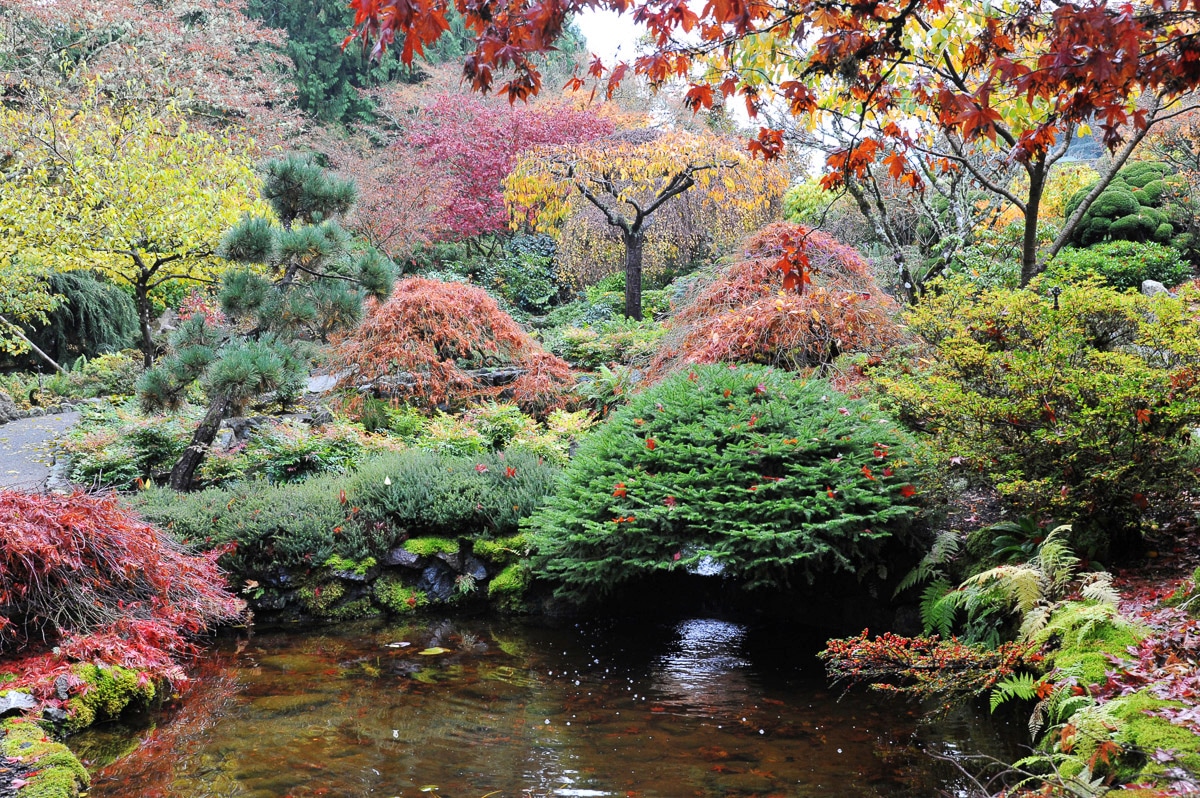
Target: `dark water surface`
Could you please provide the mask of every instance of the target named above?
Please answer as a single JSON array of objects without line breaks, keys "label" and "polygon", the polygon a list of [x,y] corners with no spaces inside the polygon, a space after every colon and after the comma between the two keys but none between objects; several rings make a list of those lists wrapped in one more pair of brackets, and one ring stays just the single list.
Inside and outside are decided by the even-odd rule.
[{"label": "dark water surface", "polygon": [[916,708],[883,694],[830,690],[812,654],[815,642],[793,639],[788,633],[710,619],[691,619],[661,626],[585,625],[548,629],[496,621],[463,620],[272,629],[225,641],[205,660],[195,685],[179,703],[135,725],[104,727],[73,738],[72,746],[94,771],[91,798],[349,796],[441,796],[448,798],[635,796],[929,796],[960,791],[954,770],[924,753],[982,752],[1013,757],[1015,731],[969,710],[933,724],[918,725]]}]

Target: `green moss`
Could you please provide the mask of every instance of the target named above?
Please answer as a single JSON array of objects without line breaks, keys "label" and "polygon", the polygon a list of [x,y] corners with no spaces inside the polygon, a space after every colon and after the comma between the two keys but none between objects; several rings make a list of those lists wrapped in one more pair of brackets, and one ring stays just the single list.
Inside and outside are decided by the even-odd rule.
[{"label": "green moss", "polygon": [[519,562],[511,564],[502,570],[488,585],[488,597],[503,609],[516,610],[523,608],[522,600],[530,580],[530,572],[527,566]]},{"label": "green moss", "polygon": [[393,614],[404,614],[413,612],[429,603],[428,598],[424,592],[407,586],[398,578],[388,575],[377,580],[372,587],[373,594],[377,602]]},{"label": "green moss", "polygon": [[341,557],[340,555],[334,554],[325,560],[324,566],[334,571],[340,571],[351,572],[361,576],[366,574],[370,569],[375,567],[377,563],[374,557],[367,557],[361,561],[357,561]]},{"label": "green moss", "polygon": [[0,731],[0,757],[17,760],[25,764],[34,766],[37,771],[28,777],[28,784],[19,791],[20,798],[77,798],[90,781],[87,771],[67,747],[48,738],[42,728],[36,724],[18,719],[4,721]]},{"label": "green moss", "polygon": [[458,554],[460,547],[459,542],[455,539],[436,537],[421,537],[410,539],[404,542],[403,546],[407,552],[421,556],[433,556],[439,553]]},{"label": "green moss", "polygon": [[489,562],[500,564],[508,564],[528,554],[530,547],[529,536],[523,533],[509,537],[494,539],[478,539],[474,541],[473,548],[474,555]]},{"label": "green moss", "polygon": [[86,685],[77,695],[68,701],[67,706],[70,717],[67,723],[68,730],[74,731],[85,728],[98,721],[117,718],[129,707],[145,707],[153,701],[158,693],[155,681],[138,671],[117,666],[102,667],[91,664],[78,664],[71,669]]},{"label": "green moss", "polygon": [[1113,606],[1088,602],[1067,602],[1052,614],[1047,624],[1034,636],[1034,642],[1042,646],[1056,642],[1058,646],[1047,658],[1047,665],[1074,673],[1082,684],[1104,683],[1109,665],[1108,655],[1124,655],[1129,647],[1137,644],[1145,634],[1142,629],[1118,614]]},{"label": "green moss", "polygon": [[300,592],[300,600],[307,611],[315,615],[327,617],[338,602],[345,596],[346,590],[345,586],[338,580],[331,580],[304,587]]},{"label": "green moss", "polygon": [[1168,707],[1181,707],[1182,703],[1158,699],[1144,691],[1114,699],[1109,705],[1112,711],[1121,721],[1117,741],[1124,747],[1148,756],[1159,749],[1174,753],[1175,762],[1164,764],[1148,759],[1137,776],[1155,776],[1168,767],[1180,766],[1192,773],[1200,772],[1200,737],[1183,727],[1173,724],[1165,718],[1146,714],[1147,712]]},{"label": "green moss", "polygon": [[324,616],[330,619],[335,620],[351,620],[379,615],[368,597],[364,597],[332,607]]}]

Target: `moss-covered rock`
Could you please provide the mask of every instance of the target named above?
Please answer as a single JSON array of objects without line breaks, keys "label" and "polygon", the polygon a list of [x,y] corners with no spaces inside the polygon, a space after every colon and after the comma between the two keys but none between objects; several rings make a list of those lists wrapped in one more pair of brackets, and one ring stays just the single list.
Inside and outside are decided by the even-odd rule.
[{"label": "moss-covered rock", "polygon": [[513,611],[523,608],[523,599],[531,578],[530,569],[522,562],[514,562],[505,568],[491,580],[488,586],[488,597],[497,604],[500,608]]},{"label": "moss-covered rock", "polygon": [[459,553],[460,547],[459,540],[433,536],[412,538],[403,543],[404,549],[413,554],[426,557],[431,557],[440,553],[453,555]]},{"label": "moss-covered rock", "polygon": [[376,581],[371,588],[375,601],[391,613],[399,615],[411,613],[422,607],[427,606],[429,602],[427,595],[423,592],[407,585],[398,577],[391,575],[385,575]]},{"label": "moss-covered rock", "polygon": [[[1157,777],[1170,767],[1180,767],[1192,773],[1200,773],[1200,737],[1184,727],[1173,724],[1166,718],[1148,714],[1159,709],[1182,706],[1180,702],[1158,699],[1144,690],[1130,695],[1116,698],[1109,704],[1111,711],[1121,721],[1116,741],[1136,755],[1134,760],[1139,768],[1138,772],[1122,774],[1134,781]],[[1168,752],[1175,758],[1173,762],[1166,763],[1158,762],[1151,755],[1160,750]]]},{"label": "moss-covered rock", "polygon": [[22,719],[5,720],[0,728],[0,757],[15,760],[34,769],[25,777],[28,783],[20,791],[21,798],[77,798],[90,781],[87,771],[80,762],[65,745],[51,739],[38,724]]},{"label": "moss-covered rock", "polygon": [[144,708],[150,705],[158,695],[158,684],[143,672],[118,666],[99,666],[88,663],[79,663],[71,669],[85,684],[67,703],[69,718],[66,725],[69,730],[74,731],[85,728],[98,721],[117,718],[129,708]]},{"label": "moss-covered rock", "polygon": [[1110,666],[1109,655],[1123,656],[1128,648],[1137,644],[1145,636],[1145,630],[1121,616],[1113,606],[1091,602],[1068,602],[1054,612],[1047,623],[1034,638],[1035,643],[1047,645],[1057,641],[1057,648],[1047,655],[1047,665],[1074,674],[1082,685],[1103,684]]},{"label": "moss-covered rock", "polygon": [[507,565],[521,558],[528,556],[530,549],[530,542],[528,534],[522,533],[510,537],[491,539],[476,539],[473,544],[473,551],[474,555],[488,562],[500,565]]}]

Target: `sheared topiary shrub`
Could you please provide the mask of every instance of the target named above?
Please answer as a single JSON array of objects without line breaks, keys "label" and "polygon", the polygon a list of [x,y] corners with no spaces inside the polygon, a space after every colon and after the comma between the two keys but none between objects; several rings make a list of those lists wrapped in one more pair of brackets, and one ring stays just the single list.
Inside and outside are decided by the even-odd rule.
[{"label": "sheared topiary shrub", "polygon": [[[568,364],[542,349],[483,289],[472,285],[412,277],[397,283],[388,301],[371,309],[369,316],[340,347],[341,358],[357,372],[351,379],[359,382],[394,378],[388,389],[410,396],[414,404],[452,408],[505,395],[529,413],[542,414],[563,406],[572,381]],[[485,384],[472,370],[513,367],[521,372],[513,382],[501,386]]]},{"label": "sheared topiary shrub", "polygon": [[907,500],[915,491],[906,479],[905,436],[870,403],[845,397],[823,380],[798,380],[783,372],[758,366],[708,365],[677,373],[634,397],[581,444],[556,495],[526,523],[535,541],[534,572],[555,584],[559,596],[582,602],[620,590],[624,583],[656,572],[690,568],[711,557],[729,578],[748,588],[777,588],[841,571],[872,578],[886,564],[882,554],[893,540],[906,541],[905,524],[913,510]]},{"label": "sheared topiary shrub", "polygon": [[[1062,285],[1056,302],[1046,295],[1050,277],[1042,276],[1026,290],[978,290],[962,280],[944,281],[937,295],[926,298],[909,316],[910,328],[933,345],[934,355],[918,362],[899,362],[890,373],[878,373],[877,382],[909,424],[929,433],[942,455],[994,484],[1020,512],[1042,514],[1074,523],[1078,549],[1095,542],[1099,557],[1110,541],[1125,549],[1137,542],[1139,517],[1153,503],[1170,504],[1196,484],[1191,430],[1200,425],[1200,327],[1197,318],[1197,295],[1189,288],[1177,299],[1165,296],[1151,298],[1102,286],[1097,278],[1074,285]],[[1085,531],[1098,535],[1093,541],[1082,541]]]},{"label": "sheared topiary shrub", "polygon": [[54,700],[54,679],[65,674],[74,689],[82,684],[71,669],[72,662],[128,667],[154,678],[184,679],[176,659],[193,651],[190,637],[213,624],[231,621],[240,615],[245,605],[226,591],[224,579],[215,563],[219,551],[197,556],[189,553],[172,538],[117,504],[116,497],[78,493],[70,496],[0,491],[0,655],[7,659],[20,652],[24,658],[5,662],[2,669],[17,674],[10,687],[29,687],[42,700]]},{"label": "sheared topiary shrub", "polygon": [[[876,283],[865,260],[851,247],[842,245],[826,234],[781,221],[765,228],[745,241],[743,259],[699,278],[668,322],[667,334],[648,370],[657,376],[684,365],[720,362],[769,364],[792,370],[825,366],[844,353],[879,354],[900,337],[900,329],[891,318],[900,308]],[[804,239],[804,252],[810,260],[812,284],[804,287],[804,293],[784,289],[784,273],[775,267],[789,242]]]}]

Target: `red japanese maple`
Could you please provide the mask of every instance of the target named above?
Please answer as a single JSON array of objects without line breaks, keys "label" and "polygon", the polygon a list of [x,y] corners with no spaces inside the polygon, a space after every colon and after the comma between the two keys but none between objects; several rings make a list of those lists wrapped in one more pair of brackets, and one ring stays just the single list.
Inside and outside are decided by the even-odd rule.
[{"label": "red japanese maple", "polygon": [[228,593],[216,562],[223,549],[193,556],[166,534],[119,505],[116,497],[78,493],[68,496],[0,491],[0,631],[0,657],[9,660],[21,652],[22,658],[3,662],[3,669],[17,674],[17,686],[29,686],[38,697],[49,698],[55,677],[66,673],[71,662],[97,662],[142,670],[152,677],[183,678],[177,659],[193,652],[191,637],[212,625],[240,617],[245,604]]}]

